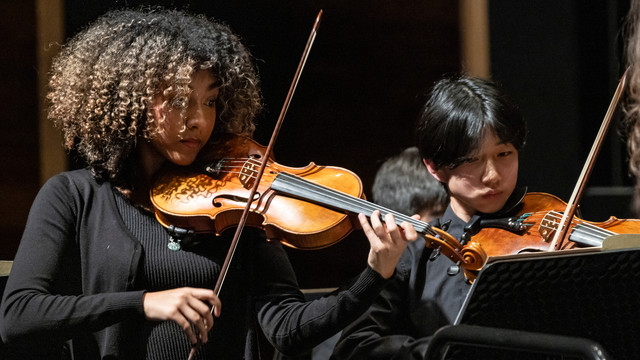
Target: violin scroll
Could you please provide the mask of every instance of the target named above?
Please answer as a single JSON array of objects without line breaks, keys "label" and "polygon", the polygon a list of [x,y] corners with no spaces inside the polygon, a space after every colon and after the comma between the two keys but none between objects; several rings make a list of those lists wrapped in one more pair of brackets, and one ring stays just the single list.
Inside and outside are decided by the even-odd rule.
[{"label": "violin scroll", "polygon": [[487,254],[478,242],[471,242],[463,246],[452,236],[439,228],[431,227],[430,230],[436,235],[424,235],[427,247],[432,248],[446,256],[452,261],[457,264],[462,268],[469,279],[475,278],[475,273],[483,267],[487,260]]},{"label": "violin scroll", "polygon": [[476,272],[480,270],[484,265],[487,261],[487,254],[480,244],[479,242],[471,241],[462,248],[461,253],[464,260],[465,267],[464,265],[463,267],[467,272],[472,271]]}]

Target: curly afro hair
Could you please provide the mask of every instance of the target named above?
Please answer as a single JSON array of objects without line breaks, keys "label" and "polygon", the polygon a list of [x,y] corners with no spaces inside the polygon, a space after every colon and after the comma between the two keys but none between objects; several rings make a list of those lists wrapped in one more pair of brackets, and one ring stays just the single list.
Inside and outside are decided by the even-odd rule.
[{"label": "curly afro hair", "polygon": [[179,97],[188,94],[191,74],[202,69],[210,69],[221,83],[217,107],[216,132],[251,136],[255,127],[253,120],[262,107],[258,78],[249,53],[228,27],[204,16],[155,7],[112,11],[101,17],[70,40],[53,62],[49,84],[50,90],[47,97],[51,104],[48,115],[55,125],[62,129],[65,148],[78,152],[98,180],[126,186],[129,181],[130,171],[135,169],[135,158],[132,154],[139,138],[153,138],[156,127],[150,108],[153,95],[175,91]]}]

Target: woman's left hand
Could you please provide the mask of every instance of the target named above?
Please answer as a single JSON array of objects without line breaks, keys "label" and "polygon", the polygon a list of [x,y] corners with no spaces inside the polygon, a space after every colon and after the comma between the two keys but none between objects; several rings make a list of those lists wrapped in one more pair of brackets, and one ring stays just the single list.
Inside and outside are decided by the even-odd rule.
[{"label": "woman's left hand", "polygon": [[[383,223],[380,219],[380,212],[377,210],[372,213],[370,222],[364,214],[359,214],[358,217],[363,230],[369,241],[370,245],[370,249],[368,257],[368,265],[386,279],[390,278],[393,274],[397,263],[409,242],[417,240],[417,233],[413,225],[405,221],[398,226],[395,221],[394,217],[390,214],[386,214]],[[415,219],[420,217],[414,214]]]}]

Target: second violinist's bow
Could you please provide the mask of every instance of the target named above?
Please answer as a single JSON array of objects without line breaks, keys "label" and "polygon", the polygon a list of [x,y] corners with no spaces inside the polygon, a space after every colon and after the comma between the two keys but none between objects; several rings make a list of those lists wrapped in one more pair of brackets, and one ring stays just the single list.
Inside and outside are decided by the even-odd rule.
[{"label": "second violinist's bow", "polygon": [[626,80],[629,69],[627,68],[622,76],[620,80],[601,126],[583,168],[575,188],[564,212],[564,214],[556,230],[555,235],[549,247],[549,251],[553,251],[560,248],[565,240],[568,230],[573,218],[587,181],[592,171],[595,160],[598,154],[612,119],[613,115],[626,84]]}]

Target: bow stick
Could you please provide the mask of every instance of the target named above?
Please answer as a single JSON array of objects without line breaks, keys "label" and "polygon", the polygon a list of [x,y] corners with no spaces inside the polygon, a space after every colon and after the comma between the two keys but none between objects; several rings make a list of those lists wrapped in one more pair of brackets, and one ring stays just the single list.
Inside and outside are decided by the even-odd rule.
[{"label": "bow stick", "polygon": [[[294,78],[289,90],[282,109],[267,147],[254,183],[249,194],[247,202],[240,219],[235,233],[214,289],[215,295],[219,294],[227,274],[231,262],[237,248],[238,242],[246,223],[253,200],[259,186],[261,177],[264,173],[267,164],[267,160],[271,156],[272,150],[290,104],[291,100],[296,88],[302,71],[306,63],[311,48],[316,36],[323,10],[320,10],[317,16],[304,50],[301,60],[294,75]],[[191,350],[188,360],[191,360],[201,345],[199,341]],[[214,308],[210,310],[213,312]]]},{"label": "bow stick", "polygon": [[566,225],[571,223],[585,187],[586,182],[592,171],[595,160],[603,142],[612,119],[613,115],[626,84],[627,74],[630,68],[627,68],[620,80],[601,126],[583,168],[575,188],[569,201],[563,216],[558,226],[554,237],[549,247],[549,251],[553,251],[561,247],[567,234],[569,226]]}]

